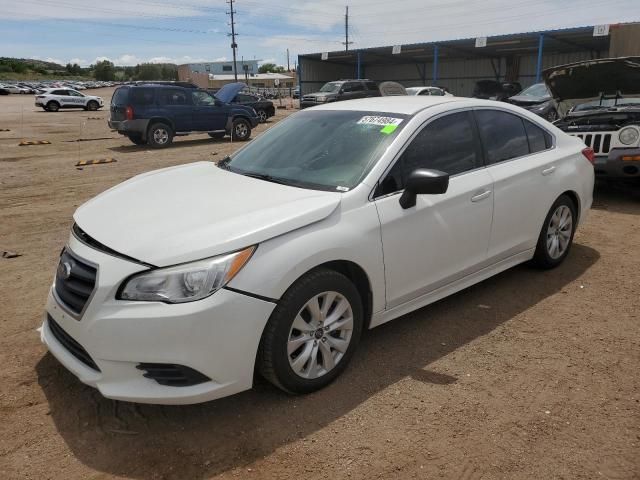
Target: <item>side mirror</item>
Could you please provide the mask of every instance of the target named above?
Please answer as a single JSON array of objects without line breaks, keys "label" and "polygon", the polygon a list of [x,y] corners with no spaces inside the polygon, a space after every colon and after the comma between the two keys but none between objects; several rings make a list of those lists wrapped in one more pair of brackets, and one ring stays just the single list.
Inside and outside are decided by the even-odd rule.
[{"label": "side mirror", "polygon": [[405,190],[400,198],[399,203],[403,209],[407,209],[416,205],[416,196],[422,194],[443,194],[447,192],[449,181],[449,174],[438,170],[424,169],[415,169],[409,176],[406,182]]}]

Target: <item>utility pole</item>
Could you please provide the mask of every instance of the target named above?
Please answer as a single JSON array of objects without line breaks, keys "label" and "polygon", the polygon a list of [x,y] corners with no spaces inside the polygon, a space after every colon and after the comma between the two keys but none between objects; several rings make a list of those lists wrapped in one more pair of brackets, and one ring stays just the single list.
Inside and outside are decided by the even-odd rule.
[{"label": "utility pole", "polygon": [[341,42],[345,45],[345,51],[349,51],[349,45],[354,43],[349,41],[349,8],[350,7],[346,6],[345,19],[345,42]]},{"label": "utility pole", "polygon": [[237,83],[237,79],[238,81],[237,68],[236,56],[237,44],[235,38],[236,37],[235,28],[234,15],[236,12],[234,11],[233,4],[234,0],[227,0],[230,5],[230,10],[228,13],[230,16],[231,34],[228,34],[232,39],[231,47],[233,52],[233,62],[234,78]]},{"label": "utility pole", "polygon": [[290,61],[289,50],[287,47],[287,72],[291,71],[290,70]]}]

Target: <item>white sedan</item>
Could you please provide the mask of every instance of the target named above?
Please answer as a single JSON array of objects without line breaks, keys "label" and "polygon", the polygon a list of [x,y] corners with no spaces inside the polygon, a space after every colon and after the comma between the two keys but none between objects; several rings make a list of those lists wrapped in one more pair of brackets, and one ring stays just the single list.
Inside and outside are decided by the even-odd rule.
[{"label": "white sedan", "polygon": [[453,96],[452,94],[443,89],[439,87],[427,86],[423,86],[419,87],[412,87],[406,88],[407,95],[416,96]]},{"label": "white sedan", "polygon": [[101,97],[88,95],[79,92],[70,88],[49,88],[40,93],[35,96],[35,105],[42,108],[47,111],[56,112],[61,109],[74,108],[82,108],[85,110],[95,111],[104,106],[104,102]]},{"label": "white sedan", "polygon": [[141,174],[83,204],[74,214],[75,225],[61,256],[44,315],[41,338],[55,357],[81,380],[110,398],[144,403],[181,404],[207,401],[252,388],[255,366],[260,374],[287,392],[306,393],[326,386],[348,366],[364,329],[373,328],[447,296],[530,259],[541,268],[555,268],[568,257],[575,231],[591,207],[594,179],[592,150],[532,113],[505,103],[450,97],[406,97],[397,96],[338,102],[302,111],[282,121],[218,164],[202,162]]},{"label": "white sedan", "polygon": [[10,84],[6,84],[1,88],[3,88],[9,91],[10,93],[15,94],[26,94],[31,93],[29,89],[16,85]]}]

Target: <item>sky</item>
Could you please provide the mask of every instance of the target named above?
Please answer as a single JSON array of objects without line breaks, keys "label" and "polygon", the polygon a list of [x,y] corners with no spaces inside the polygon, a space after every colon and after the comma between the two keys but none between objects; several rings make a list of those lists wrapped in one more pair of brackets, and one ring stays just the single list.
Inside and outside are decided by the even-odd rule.
[{"label": "sky", "polygon": [[[288,48],[292,69],[299,54],[345,49],[345,6],[349,5],[350,49],[484,36],[581,26],[640,21],[640,0],[338,0],[263,0],[234,0],[238,58],[257,59],[286,66]],[[232,55],[230,45],[229,4],[223,0],[187,0],[183,2],[168,2],[160,0],[112,0],[108,2],[92,0],[0,0],[0,56],[42,59],[64,64],[71,62],[85,66],[107,58],[117,65],[133,65],[143,62],[187,63],[230,59]]]}]

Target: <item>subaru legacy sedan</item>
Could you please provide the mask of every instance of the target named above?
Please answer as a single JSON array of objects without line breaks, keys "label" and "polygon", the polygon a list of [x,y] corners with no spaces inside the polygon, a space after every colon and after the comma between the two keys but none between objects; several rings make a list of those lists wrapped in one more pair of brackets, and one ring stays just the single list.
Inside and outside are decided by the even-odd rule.
[{"label": "subaru legacy sedan", "polygon": [[591,206],[594,177],[592,150],[534,114],[508,104],[463,97],[384,97],[333,103],[305,110],[288,117],[219,163],[201,162],[154,171],[134,177],[87,202],[75,211],[73,228],[61,256],[44,315],[41,338],[55,357],[83,382],[97,388],[105,397],[143,403],[183,404],[207,401],[250,389],[256,372],[287,392],[301,395],[324,387],[344,371],[355,352],[362,333],[528,260],[543,268],[555,268],[568,257],[576,228]]}]

